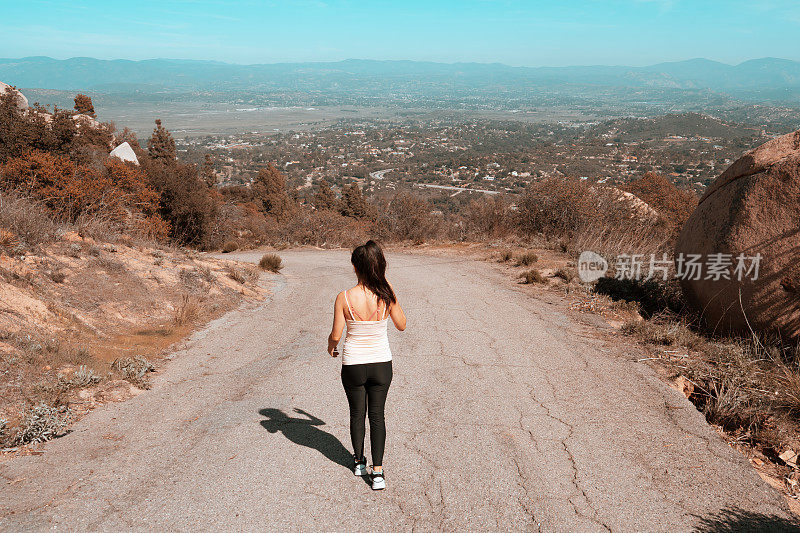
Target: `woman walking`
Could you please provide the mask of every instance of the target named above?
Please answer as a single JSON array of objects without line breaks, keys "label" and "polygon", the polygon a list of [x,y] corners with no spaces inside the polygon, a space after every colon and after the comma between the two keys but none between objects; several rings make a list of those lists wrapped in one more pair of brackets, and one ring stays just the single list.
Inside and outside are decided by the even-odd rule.
[{"label": "woman walking", "polygon": [[333,357],[339,356],[337,347],[346,324],[347,330],[343,348],[341,377],[349,405],[351,439],[354,452],[354,475],[359,476],[367,475],[366,460],[364,456],[365,417],[368,410],[372,461],[372,488],[377,491],[386,487],[382,463],[386,435],[384,415],[384,407],[392,376],[392,356],[388,342],[387,329],[389,316],[398,330],[403,331],[406,326],[406,318],[390,283],[385,279],[386,261],[379,244],[371,240],[365,244],[354,249],[350,258],[358,281],[356,286],[338,294],[335,302],[333,326],[328,341],[328,353]]}]

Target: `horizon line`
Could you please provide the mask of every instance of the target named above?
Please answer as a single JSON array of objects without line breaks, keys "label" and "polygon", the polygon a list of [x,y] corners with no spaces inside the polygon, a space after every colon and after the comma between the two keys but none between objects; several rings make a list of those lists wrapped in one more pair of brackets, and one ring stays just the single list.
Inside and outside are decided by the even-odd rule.
[{"label": "horizon line", "polygon": [[141,59],[105,59],[88,56],[74,56],[66,58],[57,58],[45,55],[31,55],[31,56],[0,58],[0,61],[18,61],[34,59],[46,59],[54,61],[66,61],[86,59],[97,61],[139,63],[153,61],[166,61],[196,63],[210,63],[233,66],[248,67],[280,65],[331,64],[350,62],[405,63],[414,63],[451,66],[460,65],[474,65],[497,66],[516,69],[556,69],[597,67],[640,68],[645,68],[663,65],[703,61],[731,67],[737,67],[749,62],[769,60],[783,61],[800,64],[800,60],[769,56],[747,59],[737,63],[728,63],[704,57],[694,57],[680,60],[664,61],[642,65],[610,64],[577,64],[553,66],[511,65],[502,62],[458,61],[453,62],[409,59],[375,59],[353,57],[337,60],[281,61],[258,63],[238,63],[209,59],[194,59],[157,57]]}]

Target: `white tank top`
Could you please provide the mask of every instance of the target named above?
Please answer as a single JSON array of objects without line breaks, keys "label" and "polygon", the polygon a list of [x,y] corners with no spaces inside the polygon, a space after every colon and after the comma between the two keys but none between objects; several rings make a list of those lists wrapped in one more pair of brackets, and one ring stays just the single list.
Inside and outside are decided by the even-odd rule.
[{"label": "white tank top", "polygon": [[352,365],[390,361],[393,357],[389,346],[387,329],[389,316],[388,315],[381,320],[355,320],[356,315],[350,305],[345,291],[345,300],[352,319],[346,319],[347,330],[342,352],[342,365]]}]

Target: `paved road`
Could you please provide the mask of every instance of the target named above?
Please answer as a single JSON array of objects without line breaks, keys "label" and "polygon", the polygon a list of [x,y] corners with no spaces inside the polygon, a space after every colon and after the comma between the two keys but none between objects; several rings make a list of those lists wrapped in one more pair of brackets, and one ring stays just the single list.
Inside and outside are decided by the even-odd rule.
[{"label": "paved road", "polygon": [[491,195],[496,195],[502,193],[499,191],[487,190],[483,189],[467,188],[462,187],[450,186],[431,184],[417,184],[421,187],[432,188],[446,190],[461,191],[461,192],[465,191],[481,193]]},{"label": "paved road", "polygon": [[[349,472],[347,410],[338,375],[340,363],[323,353],[334,294],[353,281],[346,253],[335,251],[282,252],[287,268],[274,281],[274,297],[262,307],[232,312],[196,335],[156,378],[153,389],[127,402],[101,407],[74,426],[72,434],[47,444],[44,456],[17,458],[0,465],[0,530],[55,529],[99,531],[160,529],[337,531],[378,530],[690,531],[699,524],[711,524],[721,511],[738,507],[741,520],[764,524],[764,515],[783,515],[784,505],[779,494],[765,485],[742,457],[724,444],[682,395],[660,383],[644,365],[637,364],[550,305],[527,295],[487,264],[413,255],[390,255],[390,274],[409,315],[408,331],[389,334],[395,356],[395,375],[388,402],[387,491],[376,493]],[[259,254],[239,255],[254,261]]]}]

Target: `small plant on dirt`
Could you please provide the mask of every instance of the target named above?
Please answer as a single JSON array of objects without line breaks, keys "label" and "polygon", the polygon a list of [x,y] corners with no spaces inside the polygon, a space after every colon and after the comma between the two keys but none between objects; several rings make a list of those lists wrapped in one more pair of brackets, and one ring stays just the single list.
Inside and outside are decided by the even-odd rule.
[{"label": "small plant on dirt", "polygon": [[136,356],[132,357],[125,357],[116,359],[112,364],[111,368],[119,372],[123,378],[138,387],[146,389],[150,387],[145,378],[147,373],[155,371],[155,367],[145,358],[141,356]]},{"label": "small plant on dirt", "polygon": [[499,261],[505,263],[511,261],[513,257],[513,252],[510,250],[504,250],[499,253]]},{"label": "small plant on dirt", "polygon": [[521,283],[526,284],[531,284],[546,283],[546,279],[542,275],[537,269],[531,269],[521,273],[520,277]]},{"label": "small plant on dirt", "polygon": [[58,284],[60,284],[64,282],[66,278],[66,274],[59,270],[54,270],[56,271],[50,271],[49,274],[50,279],[54,282]]},{"label": "small plant on dirt", "polygon": [[282,260],[279,255],[272,253],[268,253],[263,256],[259,262],[260,268],[264,270],[276,273],[280,271],[283,267]]},{"label": "small plant on dirt", "polygon": [[241,270],[235,267],[231,266],[227,268],[228,274],[230,278],[236,281],[241,284],[245,284],[247,280],[246,276],[244,274]]},{"label": "small plant on dirt", "polygon": [[224,243],[222,250],[223,253],[230,253],[235,251],[238,250],[239,246],[237,242],[232,240]]},{"label": "small plant on dirt", "polygon": [[71,419],[71,411],[67,408],[63,406],[57,407],[49,406],[45,404],[39,404],[29,408],[24,414],[21,422],[19,431],[13,440],[13,444],[18,445],[22,445],[30,443],[38,443],[47,441],[59,436]]},{"label": "small plant on dirt", "polygon": [[241,284],[245,284],[248,282],[252,282],[259,278],[255,267],[243,267],[241,268],[230,265],[227,270],[229,277]]},{"label": "small plant on dirt", "polygon": [[516,266],[529,266],[538,261],[538,257],[535,253],[531,252],[525,252],[517,257],[516,262]]},{"label": "small plant on dirt", "polygon": [[569,268],[561,267],[554,274],[554,276],[559,278],[563,280],[564,282],[569,283],[576,277],[574,270]]},{"label": "small plant on dirt", "polygon": [[96,257],[100,257],[101,252],[100,248],[94,245],[90,246],[90,247],[88,251],[89,255]]},{"label": "small plant on dirt", "polygon": [[85,365],[81,365],[70,377],[62,376],[58,378],[59,385],[62,389],[83,388],[99,383],[102,379],[102,377],[98,375],[91,369]]},{"label": "small plant on dirt", "polygon": [[5,419],[0,419],[0,446],[4,446],[6,442],[8,435],[8,421]]},{"label": "small plant on dirt", "polygon": [[173,319],[175,325],[182,326],[194,323],[200,316],[202,307],[200,299],[194,296],[184,294],[178,306],[176,306]]},{"label": "small plant on dirt", "polygon": [[9,254],[15,251],[19,244],[19,240],[16,234],[10,230],[4,228],[0,228],[0,250]]},{"label": "small plant on dirt", "polygon": [[110,274],[115,273],[120,273],[125,271],[125,267],[122,263],[103,257],[99,257],[94,260],[96,266]]},{"label": "small plant on dirt", "polygon": [[198,275],[204,280],[209,283],[213,283],[215,279],[213,274],[211,270],[208,266],[198,266],[197,271]]},{"label": "small plant on dirt", "polygon": [[82,247],[80,244],[76,243],[71,243],[69,246],[68,256],[75,258],[80,258],[81,256]]}]

